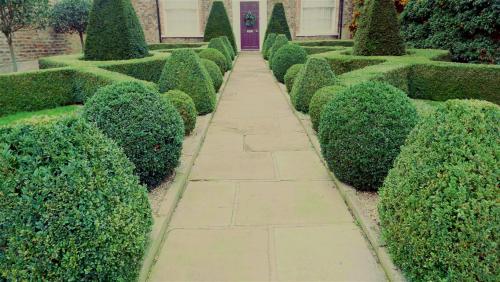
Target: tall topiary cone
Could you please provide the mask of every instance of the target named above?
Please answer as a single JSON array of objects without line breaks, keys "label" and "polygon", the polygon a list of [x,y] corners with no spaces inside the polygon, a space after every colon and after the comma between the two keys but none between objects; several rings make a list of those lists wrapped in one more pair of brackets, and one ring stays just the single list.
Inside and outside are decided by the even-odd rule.
[{"label": "tall topiary cone", "polygon": [[89,25],[87,29],[87,35],[84,52],[84,58],[87,60],[120,60],[136,58],[142,58],[148,55],[148,48],[145,39],[142,27],[138,19],[130,0],[94,0],[92,9],[90,14]]},{"label": "tall topiary cone", "polygon": [[274,5],[271,17],[268,24],[265,36],[265,39],[271,33],[281,34],[285,34],[288,39],[289,40],[293,40],[292,39],[288,23],[287,22],[286,15],[284,7],[282,3],[278,3]]},{"label": "tall topiary cone", "polygon": [[365,56],[384,55],[399,56],[405,54],[405,48],[404,41],[400,33],[400,26],[394,4],[394,0],[368,0],[365,10],[361,17],[358,29],[355,35],[354,50],[354,54]]},{"label": "tall topiary cone", "polygon": [[226,10],[222,1],[214,1],[209,15],[205,29],[204,36],[204,41],[208,43],[211,39],[223,36],[227,36],[232,48],[235,53],[237,52],[237,48],[231,24]]}]

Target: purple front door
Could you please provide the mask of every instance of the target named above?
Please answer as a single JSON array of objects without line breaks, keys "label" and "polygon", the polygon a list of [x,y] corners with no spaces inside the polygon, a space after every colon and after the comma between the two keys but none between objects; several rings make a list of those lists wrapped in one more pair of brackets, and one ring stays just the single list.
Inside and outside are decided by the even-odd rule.
[{"label": "purple front door", "polygon": [[241,49],[244,50],[259,50],[259,40],[260,36],[259,31],[259,2],[252,1],[254,2],[240,2],[240,11]]}]

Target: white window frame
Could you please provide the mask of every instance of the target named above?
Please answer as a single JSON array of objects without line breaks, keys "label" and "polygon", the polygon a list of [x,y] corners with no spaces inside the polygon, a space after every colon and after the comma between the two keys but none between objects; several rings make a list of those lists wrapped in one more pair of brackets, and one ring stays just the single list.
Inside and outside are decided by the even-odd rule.
[{"label": "white window frame", "polygon": [[[201,21],[200,16],[201,18],[200,5],[200,0],[195,0],[197,4],[196,15],[196,32],[190,33],[186,33],[174,31],[169,30],[168,23],[167,25],[168,19],[168,12],[167,14],[169,0],[162,0],[162,7],[161,7],[163,18],[162,23],[163,29],[164,31],[162,32],[164,37],[183,37],[188,38],[199,37],[203,37],[203,36],[200,25],[201,25]],[[183,1],[185,0],[180,0]]]},{"label": "white window frame", "polygon": [[300,7],[300,25],[299,30],[297,36],[332,36],[339,35],[338,25],[340,1],[338,0],[332,0],[333,4],[332,19],[331,26],[331,30],[326,32],[319,32],[303,31],[304,23],[304,9],[307,9],[304,4],[305,0],[301,0]]}]

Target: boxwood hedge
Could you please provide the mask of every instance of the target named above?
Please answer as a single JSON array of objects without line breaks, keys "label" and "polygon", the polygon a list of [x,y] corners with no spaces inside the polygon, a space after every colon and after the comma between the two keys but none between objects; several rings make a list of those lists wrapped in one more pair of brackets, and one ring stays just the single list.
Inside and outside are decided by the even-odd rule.
[{"label": "boxwood hedge", "polygon": [[223,77],[221,72],[219,68],[213,61],[206,59],[201,59],[202,65],[204,66],[208,73],[213,83],[214,88],[216,92],[218,92],[223,82]]},{"label": "boxwood hedge", "polygon": [[269,33],[271,34],[268,34],[264,41],[264,43],[262,49],[263,58],[266,60],[268,59],[268,52],[274,43],[275,40],[277,36],[277,34],[273,33]]},{"label": "boxwood hedge", "polygon": [[232,69],[232,65],[233,63],[231,57],[230,52],[227,46],[222,39],[222,38],[218,37],[220,38],[215,38],[211,39],[209,43],[208,48],[212,48],[217,50],[223,54],[226,60],[226,63],[228,70]]},{"label": "boxwood hedge", "polygon": [[159,184],[168,176],[172,174],[179,161],[184,133],[184,126],[180,116],[172,104],[162,100],[158,92],[136,82],[124,82],[100,88],[94,96],[86,102],[82,116],[88,121],[93,123],[109,137],[117,142],[123,149],[128,158],[134,163],[136,172],[139,176],[142,182],[152,188]]},{"label": "boxwood hedge", "polygon": [[272,13],[267,26],[266,31],[265,38],[267,38],[271,33],[282,34],[286,36],[288,40],[292,40],[292,39],[289,27],[286,16],[286,14],[283,3],[276,3],[273,7]]},{"label": "boxwood hedge", "polygon": [[284,79],[287,91],[290,92],[291,92],[294,82],[298,74],[302,69],[304,66],[304,64],[295,64],[288,69],[285,75]]},{"label": "boxwood hedge", "polygon": [[227,12],[222,1],[214,1],[212,5],[205,29],[204,34],[204,41],[207,42],[211,41],[213,38],[217,38],[221,36],[227,36],[231,46],[235,53],[237,49],[233,31]]},{"label": "boxwood hedge", "polygon": [[431,115],[420,121],[407,140],[381,188],[379,209],[383,236],[394,261],[412,281],[497,281],[500,274],[500,269],[498,253],[500,224],[499,194],[500,170],[500,107],[486,101],[468,100],[451,100],[444,103]]},{"label": "boxwood hedge", "polygon": [[226,45],[229,51],[230,55],[233,61],[236,56],[236,53],[235,48],[234,50],[227,36],[222,36],[220,37]]},{"label": "boxwood hedge", "polygon": [[133,281],[137,279],[152,223],[151,212],[145,187],[139,184],[138,178],[133,173],[133,166],[119,147],[111,140],[106,137],[95,127],[79,119],[70,119],[44,124],[0,128],[0,195],[0,249],[0,280],[12,281]]},{"label": "boxwood hedge", "polygon": [[202,115],[212,112],[215,108],[216,98],[216,94],[210,76],[205,68],[203,67],[199,58],[192,50],[175,50],[167,60],[162,74],[159,83],[160,92],[166,92],[170,90],[181,90],[190,96],[193,100],[196,106],[198,113]]},{"label": "boxwood hedge", "polygon": [[312,126],[315,131],[319,131],[319,125],[321,118],[321,114],[323,110],[334,97],[338,93],[344,90],[346,86],[340,85],[334,85],[330,86],[324,87],[318,90],[313,96],[310,103],[309,108],[309,113]]},{"label": "boxwood hedge", "polygon": [[216,63],[222,73],[224,74],[227,72],[228,68],[226,58],[221,52],[216,49],[210,48],[206,48],[208,49],[205,49],[199,53],[199,57],[203,59],[207,59],[212,61]]},{"label": "boxwood hedge", "polygon": [[377,82],[365,82],[350,87],[336,94],[322,112],[319,128],[319,138],[323,155],[330,168],[340,180],[349,184],[360,190],[377,190],[381,185],[394,160],[397,156],[407,136],[416,124],[418,117],[415,107],[405,93],[390,85]]},{"label": "boxwood hedge", "polygon": [[271,63],[271,68],[275,76],[278,81],[283,83],[285,75],[288,69],[292,66],[296,64],[302,64],[306,62],[307,58],[307,54],[305,50],[301,46],[294,44],[288,43],[282,47],[273,55]]},{"label": "boxwood hedge", "polygon": [[172,103],[179,113],[183,121],[184,125],[185,135],[190,135],[194,129],[196,125],[197,113],[194,102],[190,96],[183,92],[179,90],[171,90],[163,94],[162,93],[162,98],[167,100]]},{"label": "boxwood hedge", "polygon": [[[289,41],[285,35],[281,34],[278,34],[276,38],[271,48],[270,47],[268,58],[269,62],[272,62],[272,58],[277,51],[283,46],[287,44]],[[269,66],[271,66],[270,64]]]}]

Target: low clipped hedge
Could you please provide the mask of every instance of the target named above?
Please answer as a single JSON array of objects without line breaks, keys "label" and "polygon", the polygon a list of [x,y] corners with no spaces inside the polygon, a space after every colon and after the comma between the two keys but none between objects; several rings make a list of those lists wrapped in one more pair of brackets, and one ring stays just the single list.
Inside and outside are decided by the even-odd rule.
[{"label": "low clipped hedge", "polygon": [[176,42],[174,43],[159,43],[149,44],[148,46],[149,50],[153,51],[158,50],[167,50],[171,49],[188,48],[199,48],[203,47],[207,45],[207,43],[203,42]]},{"label": "low clipped hedge", "polygon": [[2,168],[0,172],[0,247],[2,251],[0,258],[0,280],[11,281],[133,281],[137,279],[152,223],[151,211],[145,187],[139,184],[138,178],[133,173],[133,166],[119,147],[93,126],[79,119],[70,119],[45,124],[0,128],[0,163]]},{"label": "low clipped hedge", "polygon": [[307,58],[307,54],[304,48],[294,44],[288,43],[279,49],[272,58],[271,64],[271,68],[276,78],[279,82],[284,82],[284,78],[287,71],[290,67],[296,64],[302,64],[306,62]]},{"label": "low clipped hedge", "polygon": [[88,121],[93,123],[109,137],[117,142],[123,149],[128,158],[134,163],[136,172],[139,176],[140,180],[151,188],[159,184],[168,176],[172,174],[179,161],[184,133],[182,119],[172,104],[162,100],[158,92],[137,82],[125,82],[107,86],[102,88],[91,98],[86,103],[82,115]]},{"label": "low clipped hedge", "polygon": [[221,72],[219,68],[213,61],[206,59],[201,59],[201,61],[203,65],[207,71],[212,81],[215,91],[218,92],[223,82],[223,77]]},{"label": "low clipped hedge", "polygon": [[500,224],[499,193],[499,171],[500,107],[489,102],[473,100],[450,100],[443,104],[431,115],[421,121],[411,133],[388,175],[381,189],[379,209],[383,236],[394,261],[411,281],[497,281],[500,274],[498,252]]},{"label": "low clipped hedge", "polygon": [[315,131],[318,131],[321,118],[321,114],[323,110],[334,97],[338,93],[344,90],[346,86],[340,85],[332,85],[334,86],[329,86],[319,89],[313,96],[310,103],[309,108],[309,112],[311,123],[312,121],[312,126]]},{"label": "low clipped hedge", "polygon": [[294,82],[298,74],[302,69],[304,66],[304,64],[295,64],[288,69],[284,77],[284,79],[287,91],[290,92],[291,92]]},{"label": "low clipped hedge", "polygon": [[161,93],[171,90],[181,90],[190,96],[193,100],[196,106],[198,113],[202,115],[212,112],[215,108],[216,98],[216,94],[210,76],[205,68],[203,67],[199,58],[192,50],[175,50],[167,60],[159,82],[159,88]]},{"label": "low clipped hedge", "polygon": [[210,48],[206,48],[208,49],[205,49],[199,53],[199,57],[203,59],[207,59],[212,61],[216,63],[222,73],[224,74],[228,71],[228,67],[226,58],[221,52],[216,49]]},{"label": "low clipped hedge", "polygon": [[176,108],[182,119],[184,124],[184,131],[186,136],[191,134],[194,129],[196,125],[197,113],[194,102],[190,96],[183,92],[179,90],[172,90],[163,94],[161,98],[166,99]]},{"label": "low clipped hedge", "polygon": [[289,42],[289,41],[285,35],[281,34],[278,34],[276,38],[271,48],[270,47],[268,58],[269,62],[272,62],[272,59],[274,55],[278,50]]},{"label": "low clipped hedge", "polygon": [[291,93],[291,100],[296,110],[307,113],[309,109],[310,100],[316,91],[326,86],[337,84],[338,80],[325,59],[321,58],[313,58],[308,59],[302,70],[299,73],[294,82]]},{"label": "low clipped hedge", "polygon": [[232,69],[232,61],[231,57],[230,52],[227,46],[222,39],[223,38],[212,38],[209,43],[208,48],[212,48],[217,50],[223,54],[226,60],[227,69],[230,70]]},{"label": "low clipped hedge", "polygon": [[269,50],[272,46],[273,45],[277,35],[276,33],[272,33],[268,34],[264,41],[264,43],[262,49],[263,58],[266,60],[268,59],[268,52]]},{"label": "low clipped hedge", "polygon": [[114,72],[118,72],[137,79],[156,83],[159,79],[166,61],[166,58],[147,58],[142,60],[134,60],[126,61],[115,64],[104,66],[101,68]]},{"label": "low clipped hedge", "polygon": [[336,94],[326,107],[321,114],[321,119],[319,129],[319,138],[323,155],[330,168],[340,180],[354,186],[358,190],[376,191],[381,185],[394,160],[397,156],[407,136],[416,124],[418,117],[415,107],[405,93],[390,85],[377,82],[365,82],[350,87]]}]

